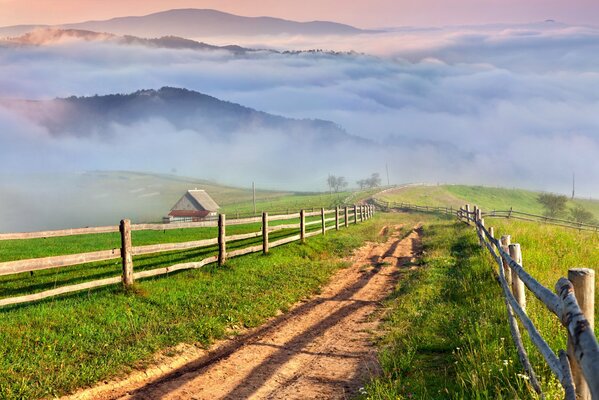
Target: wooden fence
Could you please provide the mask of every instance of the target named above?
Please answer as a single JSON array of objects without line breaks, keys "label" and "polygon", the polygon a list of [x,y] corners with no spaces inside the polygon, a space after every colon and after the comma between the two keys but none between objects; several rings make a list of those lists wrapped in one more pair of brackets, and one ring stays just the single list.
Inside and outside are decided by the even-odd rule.
[{"label": "wooden fence", "polygon": [[[227,220],[224,214],[219,215],[218,221],[186,223],[160,224],[131,224],[129,220],[122,220],[119,226],[87,228],[25,233],[0,234],[0,240],[16,240],[116,232],[120,232],[121,240],[121,248],[84,253],[4,262],[0,262],[0,276],[79,265],[93,262],[120,259],[122,264],[122,275],[73,285],[65,286],[28,295],[0,299],[0,307],[4,306],[31,302],[63,294],[120,283],[129,286],[139,279],[156,276],[187,269],[196,269],[211,263],[224,264],[227,259],[257,252],[269,253],[269,249],[296,241],[304,242],[308,238],[320,234],[325,235],[327,231],[366,221],[374,215],[375,209],[373,205],[355,205],[351,207],[337,208],[330,210],[323,209],[309,212],[302,210],[297,213],[270,216],[266,211],[259,217]],[[218,227],[218,237],[208,239],[179,243],[168,243],[139,246],[133,246],[131,232],[143,230],[167,230],[197,228],[202,227]],[[183,263],[156,269],[134,272],[134,256],[209,247],[218,245],[217,255],[193,262]],[[226,226],[258,224],[262,225],[260,231],[226,236]],[[263,244],[227,251],[227,244],[260,237]],[[273,242],[269,241],[271,233],[286,230],[297,231]],[[296,219],[300,222],[270,225],[271,222],[283,222]],[[309,221],[305,219],[318,216],[317,220]],[[318,229],[308,228],[318,226]]]},{"label": "wooden fence", "polygon": [[[511,210],[494,210],[486,212],[482,212],[482,217],[487,218],[501,218],[521,220],[525,221],[542,223],[557,226],[579,230],[599,232],[599,225],[588,224],[574,221],[533,214],[510,209]],[[410,211],[444,213],[457,216],[459,208],[442,206],[423,206],[400,202],[390,202],[374,199],[372,202],[382,209],[397,209]]]},{"label": "wooden fence", "polygon": [[[497,275],[503,294],[503,299],[506,306],[509,326],[523,368],[528,377],[534,390],[542,396],[542,391],[523,344],[516,316],[527,331],[532,342],[539,351],[564,389],[566,400],[582,400],[599,399],[599,347],[594,331],[595,272],[591,269],[577,268],[568,270],[568,278],[560,278],[555,285],[555,293],[542,285],[527,272],[522,265],[522,248],[518,243],[511,243],[511,235],[503,235],[500,241],[494,237],[494,227],[486,228],[483,216],[498,217],[497,213],[483,213],[481,209],[475,206],[471,209],[469,204],[461,208],[420,206],[403,203],[397,204],[375,201],[381,207],[424,212],[432,212],[455,216],[460,220],[475,227],[481,246],[487,249],[498,265]],[[564,327],[568,338],[567,351],[559,350],[556,356],[526,313],[526,289],[532,292],[559,320]],[[549,224],[555,221],[541,221]]]}]

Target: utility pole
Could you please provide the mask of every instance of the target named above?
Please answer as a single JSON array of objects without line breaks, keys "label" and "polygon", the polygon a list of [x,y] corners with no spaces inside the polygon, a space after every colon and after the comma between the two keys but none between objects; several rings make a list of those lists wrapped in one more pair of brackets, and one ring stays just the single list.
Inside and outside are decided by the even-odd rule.
[{"label": "utility pole", "polygon": [[253,199],[254,215],[255,215],[257,211],[256,208],[256,195],[255,186],[255,182],[252,182]]},{"label": "utility pole", "polygon": [[386,167],[387,181],[388,185],[386,186],[390,186],[390,182],[389,173],[388,163],[387,162]]},{"label": "utility pole", "polygon": [[572,192],[572,200],[574,200],[575,194],[575,173],[573,173],[573,179],[572,183],[573,181]]}]

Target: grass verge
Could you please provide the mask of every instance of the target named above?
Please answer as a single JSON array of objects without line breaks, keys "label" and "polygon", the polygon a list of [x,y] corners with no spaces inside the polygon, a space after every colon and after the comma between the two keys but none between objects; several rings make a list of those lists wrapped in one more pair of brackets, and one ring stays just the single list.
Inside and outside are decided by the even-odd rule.
[{"label": "grass verge", "polygon": [[487,256],[479,247],[473,230],[462,224],[451,222],[441,222],[423,227],[424,254],[420,265],[403,267],[397,289],[387,303],[389,310],[386,316],[385,335],[381,341],[379,357],[384,373],[365,387],[364,399],[494,399],[535,398],[520,370],[506,320],[505,308]]}]

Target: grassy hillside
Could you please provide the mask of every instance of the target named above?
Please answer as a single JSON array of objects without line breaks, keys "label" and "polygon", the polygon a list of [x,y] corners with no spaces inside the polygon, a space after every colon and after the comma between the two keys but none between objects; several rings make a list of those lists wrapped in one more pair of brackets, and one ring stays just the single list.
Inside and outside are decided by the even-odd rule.
[{"label": "grassy hillside", "polygon": [[[485,210],[508,210],[512,207],[519,211],[537,214],[543,214],[543,208],[537,200],[538,192],[529,191],[521,189],[515,189],[495,188],[479,186],[451,185],[443,185],[439,186],[418,186],[396,189],[376,196],[381,200],[395,202],[405,202],[422,205],[460,207],[467,203],[472,205],[476,204]],[[599,200],[592,200],[576,199],[568,202],[568,209],[576,205],[581,205],[591,212],[599,219]]]}]

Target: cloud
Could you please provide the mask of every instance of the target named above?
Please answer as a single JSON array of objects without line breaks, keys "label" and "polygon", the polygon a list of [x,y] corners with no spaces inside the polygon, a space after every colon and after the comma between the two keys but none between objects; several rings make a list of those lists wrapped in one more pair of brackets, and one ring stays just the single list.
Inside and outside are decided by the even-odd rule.
[{"label": "cloud", "polygon": [[382,144],[377,150],[341,147],[316,150],[296,146],[278,132],[258,132],[254,139],[237,134],[231,142],[198,140],[198,131],[178,131],[165,121],[155,120],[116,128],[124,140],[117,143],[98,138],[50,140],[41,129],[6,113],[0,113],[1,168],[18,169],[17,154],[23,154],[31,171],[49,166],[58,170],[121,169],[168,171],[175,167],[180,173],[238,184],[253,179],[268,181],[272,186],[323,189],[328,172],[347,176],[350,181],[376,171],[383,173],[388,162],[393,182],[447,182],[515,186],[563,192],[568,191],[572,172],[576,172],[580,194],[599,196],[599,72],[599,31],[592,28],[561,26],[494,26],[412,30],[406,29],[378,36],[366,35],[349,38],[289,39],[248,44],[278,48],[325,48],[373,53],[332,55],[325,53],[275,54],[265,51],[238,57],[226,52],[158,49],[102,43],[72,42],[46,47],[0,48],[0,91],[3,97],[48,98],[59,96],[127,93],[144,88],[156,88],[167,85],[185,87],[261,110],[290,117],[334,120],[350,133]]}]

